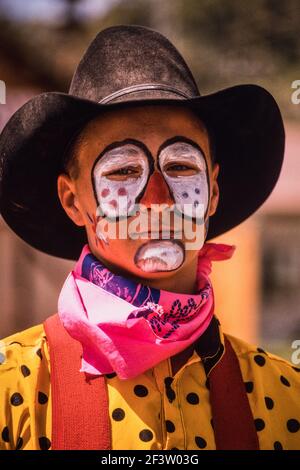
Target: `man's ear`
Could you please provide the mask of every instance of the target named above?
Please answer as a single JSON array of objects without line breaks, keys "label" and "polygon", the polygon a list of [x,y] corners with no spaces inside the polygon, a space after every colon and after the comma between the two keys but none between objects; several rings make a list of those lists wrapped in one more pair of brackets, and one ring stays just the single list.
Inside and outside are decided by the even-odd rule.
[{"label": "man's ear", "polygon": [[219,164],[215,162],[212,172],[211,198],[210,201],[209,214],[207,215],[211,216],[215,213],[218,205],[219,199],[219,188],[218,184],[217,179],[219,172]]},{"label": "man's ear", "polygon": [[77,199],[74,182],[71,179],[67,174],[59,174],[57,181],[57,189],[59,198],[62,205],[65,211],[69,217],[76,225],[81,226],[85,225],[79,205]]}]

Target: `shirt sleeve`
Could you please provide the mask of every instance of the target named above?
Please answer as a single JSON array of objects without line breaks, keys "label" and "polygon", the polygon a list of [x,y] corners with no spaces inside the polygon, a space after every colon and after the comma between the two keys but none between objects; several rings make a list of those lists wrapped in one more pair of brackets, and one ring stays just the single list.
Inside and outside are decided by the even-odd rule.
[{"label": "shirt sleeve", "polygon": [[45,427],[48,404],[48,393],[50,382],[48,367],[44,352],[45,342],[44,331],[41,324],[0,341],[0,450],[9,450],[34,449],[39,448],[39,434],[46,438],[45,432],[39,431],[39,427]]},{"label": "shirt sleeve", "polygon": [[231,342],[237,353],[246,390],[249,402],[252,412],[261,450],[299,450],[300,434],[300,369],[286,360],[260,348],[250,345],[239,339],[230,336]]},{"label": "shirt sleeve", "polygon": [[0,450],[13,450],[18,448],[18,444],[19,436],[26,421],[28,416],[28,410],[25,387],[19,375],[21,350],[22,346],[17,343],[10,344],[6,341],[2,341],[0,351],[1,362],[0,369],[0,429],[1,433]]}]

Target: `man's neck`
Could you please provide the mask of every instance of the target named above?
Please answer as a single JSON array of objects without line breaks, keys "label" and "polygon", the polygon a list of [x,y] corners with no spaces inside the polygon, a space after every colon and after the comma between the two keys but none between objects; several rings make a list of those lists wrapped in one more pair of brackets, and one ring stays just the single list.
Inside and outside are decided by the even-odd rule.
[{"label": "man's neck", "polygon": [[196,294],[196,282],[197,260],[196,256],[192,261],[181,270],[176,271],[173,275],[167,278],[153,279],[146,279],[140,280],[140,282],[151,287],[164,290],[185,294]]},{"label": "man's neck", "polygon": [[196,294],[196,281],[197,261],[198,261],[196,256],[189,264],[187,264],[181,269],[175,272],[170,276],[166,278],[148,279],[142,278],[135,276],[128,272],[120,269],[112,265],[106,261],[100,259],[100,261],[104,263],[110,271],[116,274],[119,274],[138,283],[152,287],[158,289],[184,294]]},{"label": "man's neck", "polygon": [[140,283],[147,286],[176,293],[187,294],[196,294],[196,276],[197,272],[198,256],[193,257],[189,263],[186,262],[183,267],[170,274],[170,276],[153,279],[148,279],[139,277],[101,258],[98,253],[96,253],[91,250],[95,257],[99,259],[112,273],[120,275],[132,280],[137,283]]}]

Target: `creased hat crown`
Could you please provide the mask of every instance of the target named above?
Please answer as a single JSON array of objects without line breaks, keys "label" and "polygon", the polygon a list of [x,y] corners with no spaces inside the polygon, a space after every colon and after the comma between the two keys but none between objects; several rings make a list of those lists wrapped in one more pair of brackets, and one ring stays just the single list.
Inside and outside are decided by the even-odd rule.
[{"label": "creased hat crown", "polygon": [[158,32],[146,27],[135,25],[119,25],[107,28],[99,33],[90,45],[79,64],[73,77],[69,93],[83,98],[103,103],[125,101],[137,99],[158,98],[184,99],[201,95],[191,72],[182,56],[167,38]]}]

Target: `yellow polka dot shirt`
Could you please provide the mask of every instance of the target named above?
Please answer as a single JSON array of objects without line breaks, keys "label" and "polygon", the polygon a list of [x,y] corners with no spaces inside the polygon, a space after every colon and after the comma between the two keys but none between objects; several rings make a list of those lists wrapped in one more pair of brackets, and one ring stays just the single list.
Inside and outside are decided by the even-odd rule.
[{"label": "yellow polka dot shirt", "polygon": [[[108,374],[106,378],[108,386],[109,408],[112,432],[112,450],[132,449],[155,450],[167,449],[192,450],[207,449],[212,450],[216,448],[213,429],[213,423],[209,398],[209,385],[202,361],[195,349],[187,361],[172,377],[172,372],[170,359],[165,360],[136,378],[128,380],[121,380],[114,374]],[[31,450],[51,449],[51,394],[50,373],[51,367],[45,334],[42,323],[9,337],[0,342],[0,450],[25,449]],[[300,449],[300,370],[281,358],[265,352],[232,336],[228,336],[237,355],[259,439],[260,450],[293,450]],[[224,338],[220,327],[220,337],[223,345]]]}]

